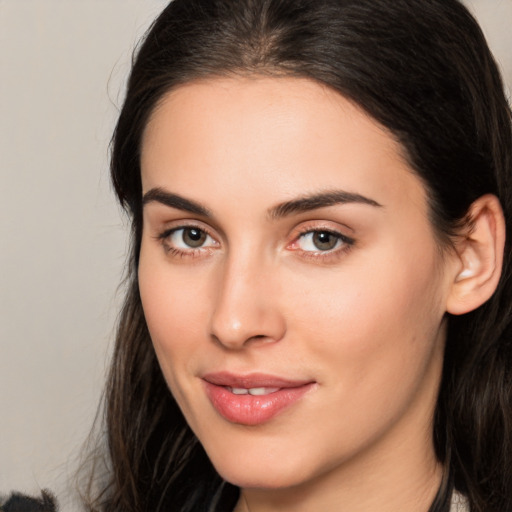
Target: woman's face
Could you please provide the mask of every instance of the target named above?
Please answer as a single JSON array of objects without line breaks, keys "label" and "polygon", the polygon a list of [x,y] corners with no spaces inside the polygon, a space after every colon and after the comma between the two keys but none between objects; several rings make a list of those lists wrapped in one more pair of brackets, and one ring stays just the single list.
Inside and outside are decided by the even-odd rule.
[{"label": "woman's face", "polygon": [[238,78],[190,83],[169,93],[155,111],[144,134],[142,152],[144,219],[139,271],[140,292],[149,330],[165,378],[188,422],[221,475],[239,486],[265,488],[286,487],[342,474],[348,479],[360,470],[393,472],[411,458],[411,467],[434,461],[431,427],[441,369],[445,333],[444,316],[455,263],[451,254],[442,254],[429,221],[426,190],[401,155],[400,147],[385,129],[342,96],[314,82],[295,78]]}]

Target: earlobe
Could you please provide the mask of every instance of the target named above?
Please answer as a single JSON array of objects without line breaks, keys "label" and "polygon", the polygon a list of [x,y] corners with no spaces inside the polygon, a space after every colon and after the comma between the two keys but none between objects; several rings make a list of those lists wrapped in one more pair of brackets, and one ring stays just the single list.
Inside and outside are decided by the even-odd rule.
[{"label": "earlobe", "polygon": [[489,299],[496,290],[501,274],[505,241],[505,222],[503,212],[499,201],[496,196],[488,194],[481,197],[474,202],[469,209],[467,226],[462,229],[461,238],[456,244],[455,248],[458,258],[459,264],[454,276],[447,303],[447,312],[456,315],[467,313],[477,308]]}]

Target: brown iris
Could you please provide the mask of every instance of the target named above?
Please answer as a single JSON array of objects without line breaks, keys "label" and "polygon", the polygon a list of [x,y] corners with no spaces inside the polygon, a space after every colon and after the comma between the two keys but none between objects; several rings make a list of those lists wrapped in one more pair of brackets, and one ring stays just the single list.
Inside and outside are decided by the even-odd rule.
[{"label": "brown iris", "polygon": [[313,234],[312,241],[315,247],[321,251],[326,251],[334,249],[338,243],[339,237],[336,235],[327,231],[318,231]]},{"label": "brown iris", "polygon": [[200,247],[205,243],[207,236],[205,232],[199,229],[195,228],[183,228],[182,238],[183,242],[188,246],[192,248],[196,248]]}]

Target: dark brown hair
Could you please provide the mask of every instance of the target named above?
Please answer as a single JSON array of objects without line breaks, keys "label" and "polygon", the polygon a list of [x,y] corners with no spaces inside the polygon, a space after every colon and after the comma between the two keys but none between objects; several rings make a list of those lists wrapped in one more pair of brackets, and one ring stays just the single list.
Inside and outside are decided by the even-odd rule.
[{"label": "dark brown hair", "polygon": [[127,294],[119,325],[106,396],[106,430],[109,466],[106,482],[90,509],[110,512],[232,510],[239,490],[221,480],[183,418],[161,375],[143,315],[137,282],[137,267],[142,228],[140,157],[141,136],[151,113],[165,94],[175,86],[203,77],[257,74],[306,77],[325,84],[356,103],[391,132],[402,145],[411,165],[429,192],[431,220],[442,244],[447,244],[473,201],[487,192],[499,197],[508,223],[503,273],[496,294],[473,313],[449,318],[444,369],[433,432],[437,456],[445,467],[445,479],[429,512],[447,512],[454,487],[469,498],[471,512],[510,512],[512,508],[512,369],[511,293],[512,149],[511,116],[497,68],[477,22],[457,0],[173,0],[155,21],[136,54],[123,106],[112,142],[112,177],[117,196],[131,217],[133,232]]}]

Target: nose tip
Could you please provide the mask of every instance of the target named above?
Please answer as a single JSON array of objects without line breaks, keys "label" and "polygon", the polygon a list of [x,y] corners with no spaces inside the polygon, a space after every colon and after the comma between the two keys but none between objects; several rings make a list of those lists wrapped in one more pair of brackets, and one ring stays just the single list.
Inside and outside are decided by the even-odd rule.
[{"label": "nose tip", "polygon": [[224,347],[231,350],[238,350],[249,345],[265,344],[280,341],[283,337],[286,330],[285,320],[277,303],[276,293],[272,293],[272,280],[262,280],[260,276],[252,280],[249,273],[245,273],[243,277],[238,273],[235,279],[227,277],[219,289],[211,320],[210,332],[213,339]]},{"label": "nose tip", "polygon": [[215,342],[230,350],[239,350],[250,345],[263,344],[277,342],[282,337],[277,335],[251,334],[247,331],[244,331],[242,325],[238,326],[240,327],[234,326],[230,329],[214,329],[212,336]]}]

